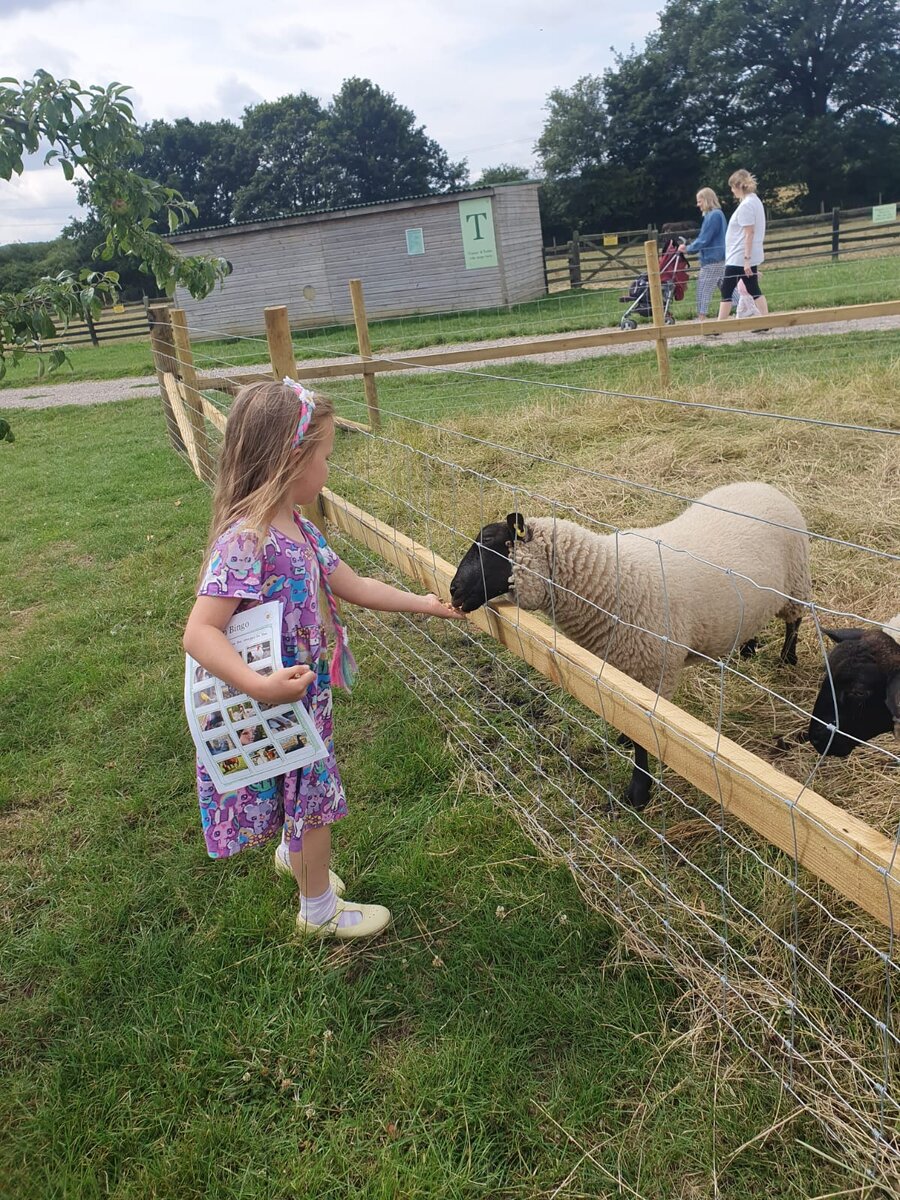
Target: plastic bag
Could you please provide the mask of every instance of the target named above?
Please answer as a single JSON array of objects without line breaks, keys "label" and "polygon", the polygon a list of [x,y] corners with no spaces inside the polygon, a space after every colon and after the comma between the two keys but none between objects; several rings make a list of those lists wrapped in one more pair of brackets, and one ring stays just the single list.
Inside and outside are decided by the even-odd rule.
[{"label": "plastic bag", "polygon": [[736,316],[740,318],[757,316],[761,315],[754,299],[749,292],[743,278],[740,278],[736,286],[738,297]]}]

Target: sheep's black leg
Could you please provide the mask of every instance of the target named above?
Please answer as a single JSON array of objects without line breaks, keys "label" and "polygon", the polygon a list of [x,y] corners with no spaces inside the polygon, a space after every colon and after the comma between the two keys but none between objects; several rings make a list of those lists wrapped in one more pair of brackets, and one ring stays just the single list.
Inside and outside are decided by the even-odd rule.
[{"label": "sheep's black leg", "polygon": [[741,646],[740,651],[741,658],[746,659],[753,657],[757,653],[758,647],[758,640],[754,638],[749,640]]},{"label": "sheep's black leg", "polygon": [[653,781],[648,769],[648,752],[640,745],[633,743],[634,749],[634,766],[631,778],[624,795],[624,800],[629,806],[639,810],[645,808],[651,797]]},{"label": "sheep's black leg", "polygon": [[792,665],[796,665],[798,660],[797,655],[797,647],[798,637],[801,620],[797,619],[796,621],[790,622],[785,622],[785,638],[780,657],[781,661]]}]

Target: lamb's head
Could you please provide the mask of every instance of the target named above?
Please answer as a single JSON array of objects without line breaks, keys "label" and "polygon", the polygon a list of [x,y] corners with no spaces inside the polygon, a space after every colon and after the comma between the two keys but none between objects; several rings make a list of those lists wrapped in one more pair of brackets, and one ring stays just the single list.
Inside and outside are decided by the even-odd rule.
[{"label": "lamb's head", "polygon": [[[461,560],[449,588],[453,604],[464,612],[474,611],[492,599],[509,594],[525,608],[539,608],[544,601],[546,590],[542,577],[549,574],[549,557],[533,539],[531,530],[519,512],[509,513],[505,522],[492,523],[483,527],[475,541]],[[547,565],[542,565],[541,558],[548,558]]]},{"label": "lamb's head", "polygon": [[809,740],[819,753],[841,757],[849,756],[858,744],[891,730],[900,737],[900,615],[882,629],[853,628],[824,631],[835,644],[828,657],[828,670],[818,693],[809,727]]}]

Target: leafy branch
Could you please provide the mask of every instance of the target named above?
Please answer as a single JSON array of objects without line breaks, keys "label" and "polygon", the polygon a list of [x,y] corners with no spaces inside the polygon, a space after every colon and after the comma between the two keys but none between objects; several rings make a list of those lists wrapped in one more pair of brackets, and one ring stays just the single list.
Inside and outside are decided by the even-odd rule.
[{"label": "leafy branch", "polygon": [[[142,150],[128,87],[117,82],[83,88],[73,79],[58,79],[40,69],[31,80],[0,79],[0,180],[24,173],[26,155],[35,155],[46,145],[45,163],[57,162],[67,180],[76,181],[97,215],[104,238],[93,256],[106,262],[121,254],[138,261],[141,270],[152,274],[161,290],[170,295],[180,285],[196,298],[203,298],[229,271],[223,258],[182,255],[153,229],[160,223],[172,233],[197,213],[196,206],[178,192],[119,165]],[[74,317],[94,316],[117,295],[117,272],[81,270],[46,277],[27,291],[0,293],[0,379],[5,372],[7,355],[16,363],[31,349],[41,354],[44,341],[56,337]],[[65,350],[54,350],[48,355],[51,370],[65,361]],[[45,370],[44,358],[40,357],[39,371]]]}]

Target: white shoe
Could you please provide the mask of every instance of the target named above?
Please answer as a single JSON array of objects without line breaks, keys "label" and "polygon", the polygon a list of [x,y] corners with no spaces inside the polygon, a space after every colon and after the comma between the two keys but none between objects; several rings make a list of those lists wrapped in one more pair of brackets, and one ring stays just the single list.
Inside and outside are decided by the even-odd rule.
[{"label": "white shoe", "polygon": [[[292,875],[288,846],[282,841],[276,848],[274,859],[276,871],[285,874]],[[329,871],[329,886],[339,898],[346,891],[344,882],[336,873]]]},{"label": "white shoe", "polygon": [[[391,913],[385,906],[371,904],[359,904],[338,899],[334,917],[322,924],[311,923],[298,914],[296,921],[298,932],[304,937],[333,937],[340,940],[348,940],[374,937],[383,931],[391,923]],[[341,913],[346,910],[361,913],[362,919],[354,925],[340,926],[338,922]]]}]

